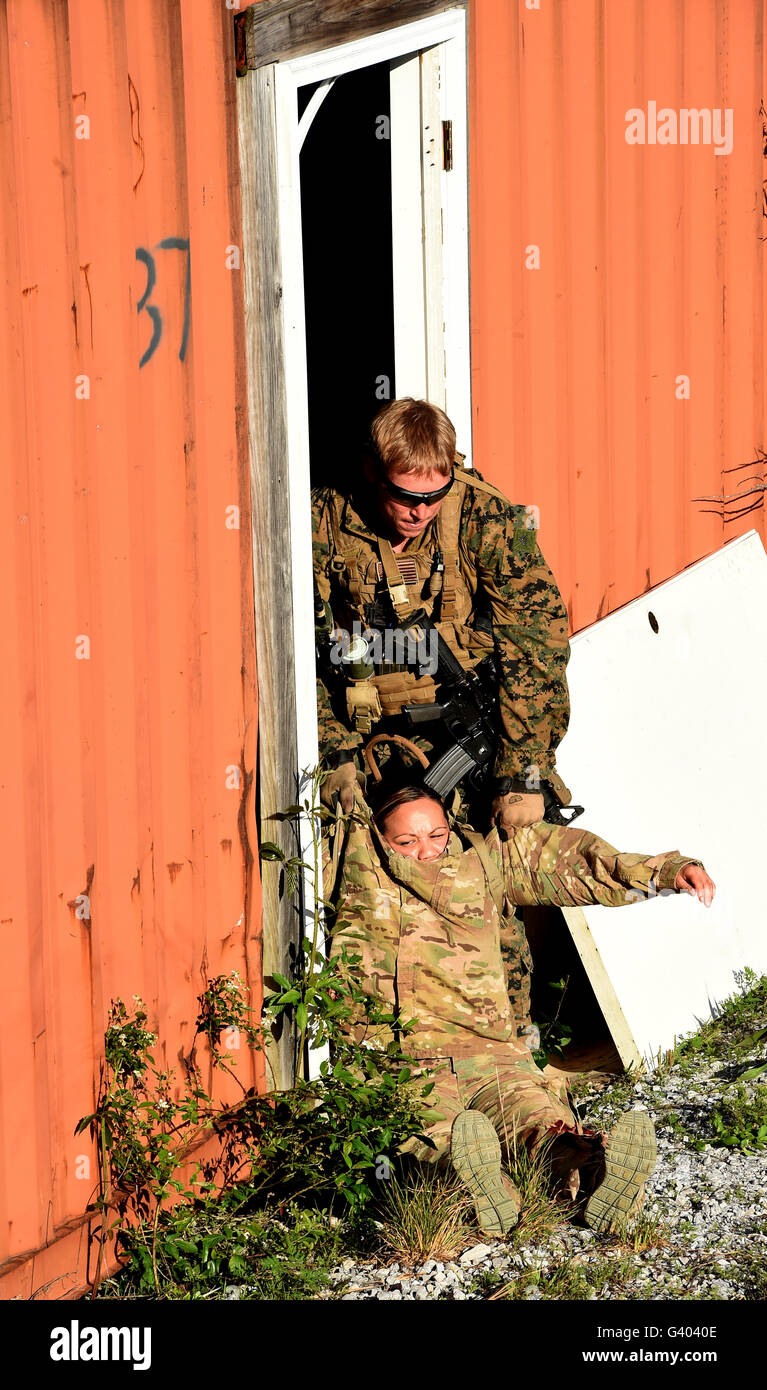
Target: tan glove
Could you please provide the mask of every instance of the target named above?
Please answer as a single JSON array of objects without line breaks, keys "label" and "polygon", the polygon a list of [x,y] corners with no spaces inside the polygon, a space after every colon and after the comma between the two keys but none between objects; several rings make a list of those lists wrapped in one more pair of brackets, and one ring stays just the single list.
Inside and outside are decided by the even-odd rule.
[{"label": "tan glove", "polygon": [[501,835],[508,837],[515,829],[541,821],[544,816],[544,801],[541,792],[509,792],[503,795],[497,795],[492,802],[491,811],[491,819],[497,824]]},{"label": "tan glove", "polygon": [[354,806],[354,790],[358,782],[356,767],[354,761],[346,761],[331,771],[321,784],[320,791],[321,802],[329,809],[334,809],[337,796],[340,801],[341,807],[344,814],[352,813]]}]

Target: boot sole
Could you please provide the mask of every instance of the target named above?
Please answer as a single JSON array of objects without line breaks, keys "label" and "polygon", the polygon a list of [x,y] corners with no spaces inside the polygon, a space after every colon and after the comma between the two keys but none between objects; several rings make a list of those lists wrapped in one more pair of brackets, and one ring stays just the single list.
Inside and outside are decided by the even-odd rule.
[{"label": "boot sole", "polygon": [[605,1177],[587,1201],[584,1212],[584,1220],[589,1227],[597,1231],[610,1232],[628,1219],[637,1208],[636,1204],[645,1182],[654,1170],[657,1158],[657,1148],[654,1129],[648,1114],[642,1111],[631,1111],[621,1117],[610,1133],[605,1150]]},{"label": "boot sole", "polygon": [[472,1196],[480,1229],[489,1234],[504,1234],[518,1223],[520,1206],[505,1187],[502,1177],[500,1141],[490,1120],[479,1111],[464,1111],[457,1116],[451,1132],[451,1157],[452,1165]]}]

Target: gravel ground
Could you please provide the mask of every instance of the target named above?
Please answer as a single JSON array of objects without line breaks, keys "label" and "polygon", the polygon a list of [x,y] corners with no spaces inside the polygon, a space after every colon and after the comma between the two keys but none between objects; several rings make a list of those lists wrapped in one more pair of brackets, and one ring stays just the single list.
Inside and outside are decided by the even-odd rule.
[{"label": "gravel ground", "polygon": [[[478,1240],[452,1261],[430,1260],[412,1270],[395,1263],[347,1258],[331,1273],[332,1289],[319,1296],[349,1300],[484,1300],[504,1288],[504,1296],[526,1299],[749,1300],[767,1298],[767,1149],[751,1156],[734,1149],[706,1145],[698,1152],[693,1139],[710,1137],[709,1112],[733,1078],[719,1060],[703,1059],[691,1069],[677,1064],[663,1076],[650,1075],[632,1084],[621,1077],[605,1089],[579,1098],[581,1114],[588,1105],[587,1124],[605,1129],[627,1108],[647,1108],[657,1127],[658,1165],[647,1185],[647,1199],[639,1229],[650,1248],[633,1249],[631,1242],[602,1236],[567,1222],[538,1243],[522,1244],[519,1236],[500,1241]],[[764,1093],[766,1078],[746,1083],[749,1096]]]}]

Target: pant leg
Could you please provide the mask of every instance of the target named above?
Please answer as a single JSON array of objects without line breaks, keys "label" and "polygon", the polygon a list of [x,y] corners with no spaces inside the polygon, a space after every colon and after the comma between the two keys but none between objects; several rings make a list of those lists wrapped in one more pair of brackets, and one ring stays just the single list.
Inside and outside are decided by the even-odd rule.
[{"label": "pant leg", "polygon": [[512,1151],[515,1143],[524,1142],[531,1151],[552,1126],[572,1130],[579,1128],[575,1117],[561,1090],[562,1082],[548,1077],[535,1065],[531,1055],[510,1048],[508,1056],[480,1056],[457,1059],[420,1059],[414,1076],[422,1077],[427,1067],[434,1087],[423,1103],[427,1109],[421,1132],[434,1144],[433,1149],[414,1136],[400,1147],[399,1152],[411,1155],[420,1161],[444,1166],[449,1158],[452,1125],[458,1113],[467,1108],[479,1109],[490,1118],[500,1138],[505,1163],[507,1142]]},{"label": "pant leg", "polygon": [[569,1092],[567,1074],[549,1063],[542,1069],[543,1075],[550,1086],[553,1094],[559,1097],[564,1103],[569,1105]]},{"label": "pant leg", "polygon": [[[456,1116],[465,1106],[461,1096],[455,1072],[450,1058],[419,1059],[418,1067],[414,1074],[418,1079],[433,1081],[433,1089],[423,1101],[426,1112],[421,1130],[435,1147],[430,1147],[414,1136],[401,1145],[398,1152],[410,1155],[422,1162],[434,1164],[439,1167],[445,1166],[449,1156],[451,1129]],[[423,1074],[428,1067],[429,1077]]]},{"label": "pant leg", "polygon": [[490,1118],[500,1138],[504,1162],[508,1162],[508,1152],[513,1155],[515,1146],[523,1143],[531,1153],[552,1128],[574,1130],[580,1128],[573,1112],[560,1093],[559,1083],[546,1077],[530,1057],[510,1051],[508,1057],[501,1056],[460,1059],[454,1063],[466,1107],[479,1110]]}]

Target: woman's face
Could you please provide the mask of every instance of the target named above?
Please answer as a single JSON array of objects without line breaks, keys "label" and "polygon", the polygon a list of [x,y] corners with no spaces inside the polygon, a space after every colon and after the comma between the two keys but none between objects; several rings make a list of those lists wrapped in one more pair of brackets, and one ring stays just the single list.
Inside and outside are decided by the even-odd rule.
[{"label": "woman's face", "polygon": [[396,852],[421,861],[429,861],[437,858],[445,851],[449,836],[449,828],[442,806],[426,797],[400,805],[389,813],[382,824],[382,832],[387,843]]}]

